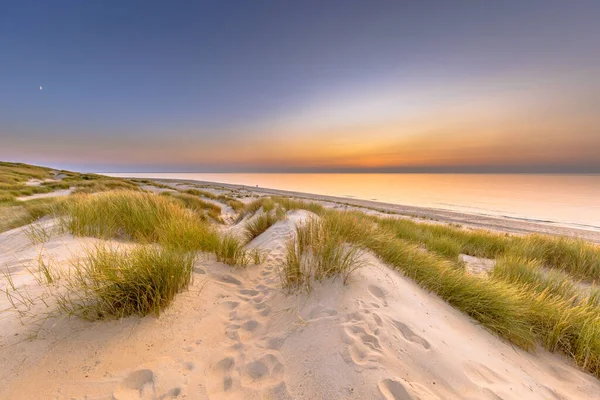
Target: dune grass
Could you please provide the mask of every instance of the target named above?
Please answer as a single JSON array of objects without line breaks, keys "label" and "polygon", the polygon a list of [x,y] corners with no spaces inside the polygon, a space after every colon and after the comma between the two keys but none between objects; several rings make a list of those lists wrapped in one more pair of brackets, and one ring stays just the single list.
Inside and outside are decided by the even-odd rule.
[{"label": "dune grass", "polygon": [[63,226],[71,233],[81,236],[91,236],[108,239],[113,238],[118,238],[146,243],[158,242],[168,247],[191,250],[213,251],[216,244],[216,233],[213,227],[191,210],[187,209],[177,200],[167,197],[147,193],[128,191],[115,191],[92,195],[82,195],[72,196],[66,204],[63,219]]},{"label": "dune grass", "polygon": [[245,224],[245,237],[247,242],[249,242],[260,235],[275,223],[281,219],[281,216],[271,212],[265,212],[260,215],[256,216]]},{"label": "dune grass", "polygon": [[374,218],[380,225],[392,231],[397,238],[420,244],[429,250],[450,258],[455,258],[461,253],[478,257],[495,258],[511,255],[538,262],[544,267],[559,269],[576,278],[591,281],[600,281],[600,246],[573,238],[547,236],[536,234],[521,237],[478,230],[469,230],[447,225],[419,223],[413,221],[395,218]]},{"label": "dune grass", "polygon": [[16,201],[6,206],[0,208],[0,233],[8,230],[29,224],[47,215],[51,215],[57,212],[60,208],[65,198],[44,198],[25,201]]},{"label": "dune grass", "polygon": [[198,189],[189,189],[182,192],[192,195],[197,196],[208,198],[214,200],[216,200],[218,196],[214,194],[211,192]]},{"label": "dune grass", "polygon": [[230,200],[229,200],[225,203],[228,205],[237,213],[241,212],[245,208],[245,204],[238,200],[232,199]]},{"label": "dune grass", "polygon": [[594,281],[600,281],[600,246],[586,242],[580,239],[561,237],[552,237],[535,234],[513,240],[513,245],[510,251],[513,254],[528,258],[537,260],[547,267],[561,270],[577,278]]},{"label": "dune grass", "polygon": [[322,280],[328,278],[341,278],[345,285],[353,272],[365,264],[361,258],[360,248],[354,245],[345,242],[340,234],[335,230],[333,226],[320,219],[309,219],[306,223],[296,228],[296,235],[286,244],[286,255],[280,268],[282,285],[289,289],[299,289],[310,290],[312,280]]},{"label": "dune grass", "polygon": [[70,315],[75,315],[91,320],[115,317],[119,318],[131,315],[145,315],[153,313],[158,316],[161,310],[169,305],[177,293],[188,287],[192,278],[194,255],[158,246],[139,245],[129,250],[116,249],[106,246],[98,246],[87,250],[84,258],[73,265],[73,271],[66,279],[65,287],[69,289],[57,295],[59,309]]},{"label": "dune grass", "polygon": [[300,200],[292,198],[279,196],[271,197],[272,201],[278,204],[282,207],[288,211],[299,209],[304,209],[312,212],[318,215],[322,214],[326,210],[323,206],[317,203],[313,202]]},{"label": "dune grass", "polygon": [[536,260],[531,260],[512,255],[497,258],[496,264],[492,272],[492,277],[511,283],[519,285],[525,285],[530,289],[540,293],[545,292],[559,296],[565,299],[574,300],[581,297],[582,293],[577,287],[577,283],[571,279],[571,277],[562,271],[543,268],[540,262]]},{"label": "dune grass", "polygon": [[215,251],[217,261],[225,263],[232,266],[245,267],[250,263],[251,259],[257,259],[257,257],[250,254],[244,247],[244,242],[232,235],[225,235],[219,239]]},{"label": "dune grass", "polygon": [[221,216],[222,208],[218,205],[201,199],[198,196],[186,193],[174,193],[170,195],[176,199],[180,201],[185,207],[190,209],[200,214],[200,215],[204,215],[204,213],[211,218],[216,221],[221,222]]}]

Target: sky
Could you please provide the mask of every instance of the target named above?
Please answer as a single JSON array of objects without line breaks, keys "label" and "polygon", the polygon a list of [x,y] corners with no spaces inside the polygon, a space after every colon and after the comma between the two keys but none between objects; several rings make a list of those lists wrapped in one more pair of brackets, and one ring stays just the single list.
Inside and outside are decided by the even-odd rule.
[{"label": "sky", "polygon": [[110,172],[600,172],[600,1],[463,1],[277,1],[36,1],[20,0],[0,4],[0,160],[25,162],[75,170]]}]

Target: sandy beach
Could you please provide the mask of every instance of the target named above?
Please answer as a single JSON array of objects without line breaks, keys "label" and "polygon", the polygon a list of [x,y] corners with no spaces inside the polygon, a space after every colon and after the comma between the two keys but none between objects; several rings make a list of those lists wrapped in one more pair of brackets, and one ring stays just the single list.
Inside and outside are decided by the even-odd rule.
[{"label": "sandy beach", "polygon": [[[213,255],[199,253],[193,264],[193,284],[158,316],[132,317],[115,320],[85,321],[75,317],[46,314],[52,302],[30,304],[27,315],[13,313],[5,295],[0,299],[0,348],[2,399],[387,399],[592,399],[600,393],[600,382],[559,354],[552,354],[540,347],[528,352],[505,341],[386,264],[368,250],[361,253],[361,267],[344,286],[338,278],[315,282],[310,293],[290,293],[281,286],[281,264],[286,255],[286,244],[296,233],[296,228],[317,216],[306,210],[292,210],[245,246],[249,249],[258,249],[268,256],[258,264],[239,269],[216,261]],[[2,291],[13,285],[34,297],[42,292],[36,276],[41,258],[60,270],[68,270],[87,248],[100,244],[118,249],[128,248],[128,242],[74,236],[60,230],[56,219],[48,218],[0,234],[0,264],[5,272],[0,284]],[[435,219],[437,223],[455,223],[519,233],[546,231],[537,224],[489,219],[382,204],[263,189],[202,183],[204,189],[217,194],[234,189],[247,205],[258,195],[282,194],[317,200],[331,208],[348,207],[339,201],[374,212],[373,208]],[[232,207],[222,207],[223,230],[236,235],[256,215],[237,222]],[[49,232],[43,243],[32,243],[30,231],[37,226]],[[188,190],[199,182],[160,182],[178,190]],[[144,189],[156,192],[175,192],[168,187],[147,185]]]}]

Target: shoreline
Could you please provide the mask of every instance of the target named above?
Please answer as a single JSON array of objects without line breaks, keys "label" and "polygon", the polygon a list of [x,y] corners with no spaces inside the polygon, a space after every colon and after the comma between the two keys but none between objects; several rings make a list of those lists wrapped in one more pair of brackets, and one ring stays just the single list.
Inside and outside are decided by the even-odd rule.
[{"label": "shoreline", "polygon": [[217,186],[230,189],[240,189],[261,194],[288,196],[311,200],[336,203],[388,213],[396,214],[414,218],[420,220],[433,220],[438,222],[458,224],[473,228],[515,234],[526,234],[539,233],[549,235],[575,237],[600,244],[600,231],[591,230],[554,224],[550,222],[491,216],[454,211],[381,202],[377,201],[293,191],[236,184],[197,180],[166,178],[147,178],[148,180],[157,182],[187,184],[197,184]]}]

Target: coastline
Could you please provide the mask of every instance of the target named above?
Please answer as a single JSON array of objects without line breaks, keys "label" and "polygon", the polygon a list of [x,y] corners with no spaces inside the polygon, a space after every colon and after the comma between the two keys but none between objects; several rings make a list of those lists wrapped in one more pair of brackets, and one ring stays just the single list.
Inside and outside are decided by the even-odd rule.
[{"label": "coastline", "polygon": [[244,190],[258,194],[288,196],[324,202],[338,203],[354,207],[363,208],[410,217],[420,220],[431,220],[443,223],[461,224],[467,227],[516,234],[523,234],[542,233],[540,234],[574,237],[597,243],[600,243],[600,231],[561,225],[546,221],[541,221],[492,216],[424,207],[419,207],[352,198],[317,194],[269,188],[257,187],[239,184],[222,183],[209,181],[181,179],[147,178],[149,180],[161,183],[200,184],[239,190]]}]

